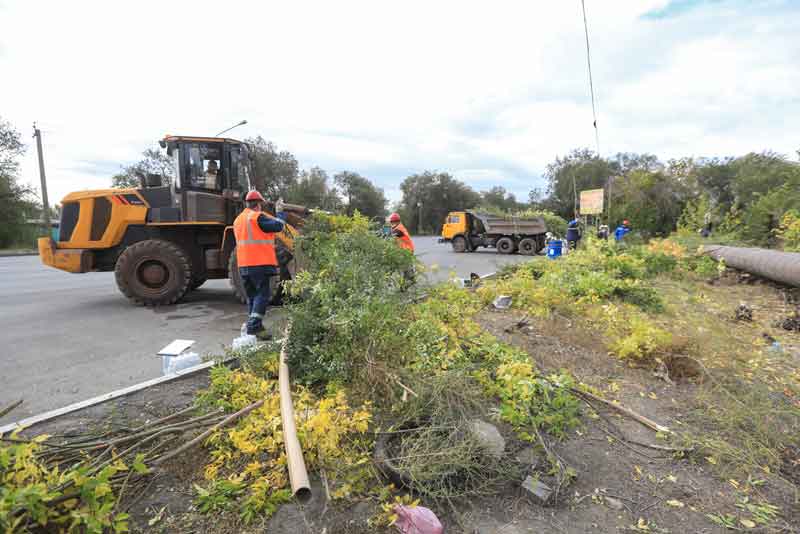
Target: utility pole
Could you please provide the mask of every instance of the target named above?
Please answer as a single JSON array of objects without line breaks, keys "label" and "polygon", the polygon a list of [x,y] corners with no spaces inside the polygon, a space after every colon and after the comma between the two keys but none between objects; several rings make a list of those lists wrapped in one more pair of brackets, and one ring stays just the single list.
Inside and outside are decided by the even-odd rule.
[{"label": "utility pole", "polygon": [[46,233],[46,235],[50,235],[50,219],[45,170],[44,166],[42,145],[41,136],[41,132],[34,121],[33,127],[34,129],[34,136],[36,139],[41,183],[42,201],[42,223]]}]

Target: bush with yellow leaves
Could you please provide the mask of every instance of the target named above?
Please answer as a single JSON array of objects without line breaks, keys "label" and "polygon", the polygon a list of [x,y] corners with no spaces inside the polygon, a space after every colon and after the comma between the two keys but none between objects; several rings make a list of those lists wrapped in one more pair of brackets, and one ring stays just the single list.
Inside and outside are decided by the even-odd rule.
[{"label": "bush with yellow leaves", "polygon": [[138,472],[147,471],[138,455],[133,466],[128,466],[120,459],[116,459],[98,471],[90,471],[89,461],[79,463],[63,470],[46,462],[44,445],[50,436],[41,435],[29,441],[20,439],[16,433],[0,445],[0,531],[9,534],[40,529],[44,531],[62,531],[95,533],[128,531],[128,514],[114,512],[116,498],[110,479],[133,468]]},{"label": "bush with yellow leaves", "polygon": [[[272,376],[260,377],[251,373],[220,366],[211,371],[211,387],[201,397],[202,404],[219,406],[234,411],[261,399],[266,401],[232,427],[213,434],[206,443],[210,450],[211,460],[205,468],[205,478],[211,482],[206,489],[198,487],[200,510],[224,509],[238,503],[243,521],[248,522],[258,516],[269,516],[287,497],[286,488],[288,484],[280,411],[280,398],[277,380]],[[372,416],[370,403],[365,403],[359,408],[351,408],[344,390],[332,388],[321,396],[316,396],[307,388],[298,385],[294,391],[295,416],[299,438],[307,466],[313,470],[325,469],[331,484],[333,498],[342,498],[364,490],[367,479],[372,439],[367,433]]]}]

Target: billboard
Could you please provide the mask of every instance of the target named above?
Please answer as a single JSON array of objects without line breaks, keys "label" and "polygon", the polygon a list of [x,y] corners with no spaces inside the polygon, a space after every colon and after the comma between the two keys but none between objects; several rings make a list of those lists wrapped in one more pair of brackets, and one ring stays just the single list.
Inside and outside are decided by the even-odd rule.
[{"label": "billboard", "polygon": [[591,215],[602,214],[604,205],[604,189],[594,189],[592,190],[585,190],[580,192],[580,211],[581,215]]}]

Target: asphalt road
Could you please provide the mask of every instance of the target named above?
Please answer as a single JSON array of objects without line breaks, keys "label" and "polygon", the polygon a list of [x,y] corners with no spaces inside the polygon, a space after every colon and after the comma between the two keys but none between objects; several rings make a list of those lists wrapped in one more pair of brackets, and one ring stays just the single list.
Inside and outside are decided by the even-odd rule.
[{"label": "asphalt road", "polygon": [[[213,280],[191,293],[180,304],[155,309],[134,306],[117,290],[113,273],[71,274],[41,266],[38,256],[0,257],[0,408],[23,397],[25,403],[0,421],[6,423],[93,397],[161,375],[161,359],[154,354],[175,339],[192,339],[197,341],[193,349],[201,354],[218,353],[236,337],[245,318],[244,307],[234,300],[226,280]],[[417,237],[415,241],[417,255],[430,269],[426,275],[432,282],[445,280],[452,274],[466,279],[471,272],[486,274],[507,263],[523,261],[527,257],[498,255],[493,250],[464,254],[453,253],[449,245],[437,243],[435,237]]]}]

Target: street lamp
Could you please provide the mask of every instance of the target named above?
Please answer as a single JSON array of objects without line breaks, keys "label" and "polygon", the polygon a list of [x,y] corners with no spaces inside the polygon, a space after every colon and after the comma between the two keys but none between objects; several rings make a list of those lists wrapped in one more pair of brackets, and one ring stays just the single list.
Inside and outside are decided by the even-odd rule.
[{"label": "street lamp", "polygon": [[247,120],[243,120],[238,123],[222,131],[215,135],[215,137],[218,137],[224,133],[225,133],[239,126],[247,124]]}]

